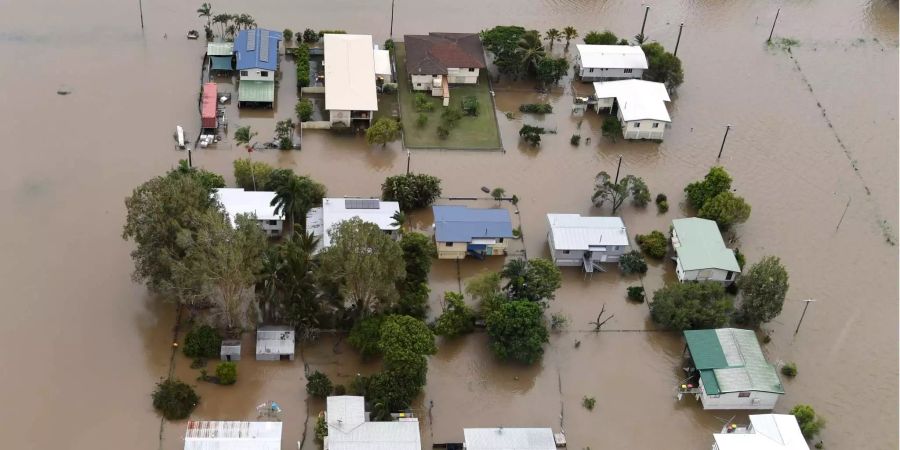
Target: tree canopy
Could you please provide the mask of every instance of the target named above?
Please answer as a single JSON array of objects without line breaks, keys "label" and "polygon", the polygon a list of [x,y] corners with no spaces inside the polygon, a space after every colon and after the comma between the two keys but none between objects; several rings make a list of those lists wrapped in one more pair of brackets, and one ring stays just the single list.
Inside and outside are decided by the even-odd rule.
[{"label": "tree canopy", "polygon": [[386,360],[406,352],[410,352],[421,355],[433,355],[437,350],[434,340],[434,334],[423,321],[409,316],[401,315],[390,315],[385,317],[381,324],[379,342],[379,347]]},{"label": "tree canopy", "polygon": [[200,396],[196,394],[193,388],[185,383],[175,378],[169,378],[156,384],[156,388],[152,394],[153,404],[154,408],[162,414],[167,420],[181,420],[187,418],[200,402]]},{"label": "tree canopy", "polygon": [[263,307],[263,317],[275,323],[285,323],[296,328],[301,336],[306,336],[319,326],[317,315],[323,310],[317,298],[318,292],[314,277],[318,264],[318,260],[312,256],[318,242],[318,238],[307,232],[294,232],[279,244],[269,246],[264,256],[262,275],[260,281],[261,303]]},{"label": "tree canopy", "polygon": [[801,432],[806,439],[812,439],[825,425],[824,419],[819,416],[811,406],[802,404],[798,404],[790,410],[790,414],[795,416],[799,425]]},{"label": "tree canopy", "polygon": [[470,279],[466,285],[465,292],[477,302],[478,302],[480,313],[484,318],[492,311],[505,301],[501,288],[501,277],[499,273],[495,272],[485,272]]},{"label": "tree canopy", "polygon": [[645,260],[639,251],[633,250],[622,255],[619,260],[619,266],[622,273],[626,275],[635,274],[644,274],[649,270]]},{"label": "tree canopy", "polygon": [[536,78],[541,82],[545,84],[557,84],[567,73],[570,66],[568,60],[565,58],[549,58],[545,57],[538,62],[536,68]]},{"label": "tree canopy", "polygon": [[526,32],[525,28],[518,26],[497,26],[489,30],[485,30],[481,32],[482,42],[485,49],[494,55],[494,63],[500,73],[514,77],[518,77],[522,72],[523,68],[523,62],[517,50],[519,41]]},{"label": "tree canopy", "polygon": [[[281,169],[272,172],[268,187],[273,189],[275,193],[271,205],[276,207],[275,214],[282,214],[289,219],[292,225],[297,222],[304,223],[306,215],[311,208],[321,203],[327,192],[325,186],[305,176],[296,176],[291,169]],[[282,176],[282,170],[287,172]]]},{"label": "tree canopy", "polygon": [[431,238],[421,233],[415,232],[403,233],[399,242],[405,263],[406,276],[398,287],[400,297],[395,311],[399,314],[404,314],[423,319],[426,313],[428,296],[430,290],[428,286],[428,277],[433,259],[437,254],[435,245]]},{"label": "tree canopy", "polygon": [[543,258],[536,258],[528,260],[514,259],[506,263],[500,275],[508,281],[504,287],[510,299],[523,300],[534,302],[542,302],[555,299],[555,292],[561,285],[561,273],[559,269],[551,260]]},{"label": "tree canopy", "polygon": [[702,181],[693,182],[687,185],[684,190],[687,196],[688,203],[694,208],[698,210],[702,208],[706,202],[719,194],[730,190],[732,181],[731,177],[723,167],[716,166],[711,168]]},{"label": "tree canopy", "polygon": [[369,316],[357,321],[351,329],[348,338],[348,342],[359,351],[364,360],[381,354],[380,344],[381,326],[385,316],[375,315],[377,316]]},{"label": "tree canopy", "polygon": [[717,282],[701,282],[697,283],[680,283],[664,287],[656,291],[653,296],[653,301],[650,305],[651,315],[654,321],[670,329],[679,330],[713,328],[719,328],[725,326],[729,322],[733,309],[732,301],[726,296],[723,286]]},{"label": "tree canopy", "polygon": [[366,131],[366,137],[367,143],[371,145],[376,144],[380,144],[383,148],[389,142],[396,140],[400,137],[400,131],[401,129],[400,122],[392,118],[382,117],[375,121]]},{"label": "tree canopy", "polygon": [[682,84],[684,77],[681,61],[678,57],[669,52],[665,51],[662,45],[656,42],[648,43],[639,42],[647,58],[648,65],[648,69],[643,72],[644,79],[665,84],[668,89],[673,90]]},{"label": "tree canopy", "polygon": [[543,344],[549,341],[549,333],[543,318],[543,311],[539,304],[527,301],[511,301],[503,304],[497,309],[491,312],[486,319],[487,331],[491,341],[490,345],[493,352],[502,359],[510,359],[529,364],[536,362],[543,354]]},{"label": "tree canopy", "polygon": [[439,316],[435,323],[435,334],[447,337],[455,337],[464,334],[470,333],[474,328],[474,313],[471,308],[466,305],[462,293],[449,291],[445,293],[445,300],[446,304],[444,312]]},{"label": "tree canopy", "polygon": [[270,190],[270,179],[275,169],[270,165],[264,162],[258,161],[252,161],[248,158],[241,158],[233,161],[234,175],[237,186],[246,190]]},{"label": "tree canopy", "polygon": [[757,263],[752,265],[747,272],[738,281],[741,295],[740,312],[741,320],[747,324],[756,327],[763,323],[771,321],[781,313],[786,294],[789,288],[789,277],[786,269],[781,263],[779,258],[774,256],[766,256]]},{"label": "tree canopy", "polygon": [[653,258],[658,259],[662,259],[668,253],[668,239],[662,232],[655,230],[645,235],[636,235],[635,240],[643,251]]},{"label": "tree canopy", "polygon": [[592,31],[585,35],[584,40],[585,44],[592,45],[618,45],[619,39],[615,34],[608,30],[602,32]]},{"label": "tree canopy", "polygon": [[645,182],[639,177],[632,175],[627,175],[623,177],[616,183],[608,173],[602,171],[595,177],[595,191],[591,198],[595,206],[602,207],[607,201],[611,203],[613,215],[628,196],[631,196],[633,205],[641,207],[645,206],[650,200],[650,193]]},{"label": "tree canopy", "polygon": [[415,174],[411,173],[406,175],[389,176],[382,185],[382,199],[388,201],[399,201],[400,209],[406,211],[422,208],[429,206],[441,195],[441,180],[436,177],[425,174]]},{"label": "tree canopy", "polygon": [[698,212],[699,217],[715,221],[718,225],[720,229],[725,230],[738,223],[743,223],[749,218],[751,211],[751,206],[741,197],[736,195],[729,191],[725,191],[720,193],[706,202]]}]

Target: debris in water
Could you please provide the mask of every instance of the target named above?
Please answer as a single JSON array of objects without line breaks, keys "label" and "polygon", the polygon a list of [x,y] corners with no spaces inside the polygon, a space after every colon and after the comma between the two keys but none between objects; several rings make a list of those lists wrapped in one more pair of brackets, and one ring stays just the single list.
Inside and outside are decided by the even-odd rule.
[{"label": "debris in water", "polygon": [[62,95],[63,96],[68,95],[73,91],[67,86],[63,85],[56,91],[58,95]]}]

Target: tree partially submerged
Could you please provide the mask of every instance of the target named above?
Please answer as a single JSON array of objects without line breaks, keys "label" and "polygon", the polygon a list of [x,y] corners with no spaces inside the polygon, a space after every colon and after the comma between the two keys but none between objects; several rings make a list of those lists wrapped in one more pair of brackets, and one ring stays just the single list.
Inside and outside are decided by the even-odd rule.
[{"label": "tree partially submerged", "polygon": [[561,273],[559,269],[551,260],[543,258],[536,258],[528,260],[513,259],[506,264],[501,272],[501,277],[507,281],[504,288],[509,299],[522,300],[538,303],[546,307],[547,301],[555,299],[555,292],[561,285]]},{"label": "tree partially submerged", "polygon": [[596,207],[601,207],[607,202],[611,203],[613,215],[626,199],[631,196],[632,202],[635,206],[644,207],[650,200],[650,193],[643,179],[633,175],[627,175],[623,177],[616,183],[614,179],[605,171],[601,171],[595,178],[595,189],[591,199]]},{"label": "tree partially submerged", "polygon": [[732,181],[731,177],[723,167],[716,166],[711,168],[702,181],[693,182],[687,185],[684,190],[686,194],[689,205],[698,210],[702,208],[707,201],[722,193],[730,190]]},{"label": "tree partially submerged", "polygon": [[653,320],[666,328],[677,330],[720,328],[729,323],[733,310],[732,301],[727,297],[721,284],[716,282],[700,282],[698,283],[680,283],[661,288],[654,293],[650,309]]},{"label": "tree partially submerged", "polygon": [[771,321],[781,313],[784,302],[789,286],[789,277],[786,269],[781,263],[779,258],[774,256],[767,256],[752,266],[738,281],[741,295],[740,310],[740,320],[750,326],[757,327],[763,323]]},{"label": "tree partially submerged", "polygon": [[412,232],[404,233],[399,243],[402,250],[405,264],[406,276],[398,287],[400,297],[395,312],[401,314],[421,318],[425,317],[429,292],[428,277],[433,260],[437,255],[436,247],[432,239],[421,233]]},{"label": "tree partially submerged", "polygon": [[585,44],[592,45],[618,45],[619,39],[615,34],[608,30],[602,32],[592,31],[585,35],[584,40]]},{"label": "tree partially submerged", "polygon": [[397,140],[400,136],[401,127],[399,121],[386,117],[382,117],[375,121],[366,131],[366,139],[368,144],[372,145],[379,144],[383,147],[385,147],[387,143]]},{"label": "tree partially submerged", "polygon": [[175,378],[169,378],[156,384],[156,388],[152,394],[153,404],[154,408],[162,414],[167,420],[181,420],[187,418],[200,402],[200,396],[196,394],[193,388],[185,383]]},{"label": "tree partially submerged", "polygon": [[405,175],[389,176],[382,185],[382,196],[383,200],[398,202],[401,210],[407,211],[426,207],[431,205],[441,194],[441,181],[439,178],[425,174],[416,174],[413,173]]},{"label": "tree partially submerged", "polygon": [[643,72],[644,79],[662,83],[666,85],[667,89],[673,90],[682,84],[684,77],[681,61],[678,57],[671,53],[666,51],[662,45],[657,42],[645,43],[641,40],[637,43],[642,44],[642,48],[647,58],[648,69]]},{"label": "tree partially submerged", "polygon": [[736,195],[729,191],[725,191],[705,202],[703,206],[698,212],[699,217],[715,221],[721,230],[728,230],[733,225],[745,222],[749,218],[751,211],[751,206],[741,197]]},{"label": "tree partially submerged", "polygon": [[449,291],[445,293],[445,300],[446,304],[444,312],[439,316],[435,323],[435,334],[452,338],[464,334],[470,333],[474,328],[474,313],[471,308],[466,305],[462,293]]},{"label": "tree partially submerged", "polygon": [[802,404],[798,404],[790,410],[790,414],[794,415],[797,420],[799,426],[802,433],[806,439],[811,439],[817,434],[818,434],[825,425],[825,420],[817,414],[811,406]]},{"label": "tree partially submerged", "polygon": [[635,240],[643,251],[653,258],[658,259],[662,259],[668,253],[668,239],[662,232],[655,230],[645,235],[636,234]]},{"label": "tree partially submerged", "polygon": [[487,331],[491,341],[491,349],[499,358],[513,360],[528,364],[536,362],[544,354],[543,344],[549,341],[549,333],[543,317],[543,311],[540,305],[529,301],[511,301],[503,304],[488,315],[486,319]]}]

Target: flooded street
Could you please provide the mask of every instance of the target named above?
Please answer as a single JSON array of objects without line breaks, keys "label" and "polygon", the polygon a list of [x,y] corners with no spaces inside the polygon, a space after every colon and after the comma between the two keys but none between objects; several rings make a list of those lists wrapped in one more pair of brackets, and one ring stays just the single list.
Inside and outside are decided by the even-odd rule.
[{"label": "flooded street", "polygon": [[[682,188],[714,166],[726,123],[733,125],[720,162],[733,176],[735,189],[754,207],[750,220],[736,228],[736,245],[752,264],[765,255],[778,255],[789,270],[791,287],[781,316],[765,326],[773,340],[763,348],[772,363],[796,361],[800,376],[788,381],[775,412],[784,413],[797,403],[810,404],[829,421],[821,436],[828,449],[898,448],[897,246],[898,220],[898,3],[887,0],[784,2],[775,35],[800,41],[790,52],[764,45],[779,2],[715,0],[653,3],[645,34],[672,48],[680,21],[686,23],[679,51],[686,78],[669,105],[673,123],[663,143],[610,141],[600,136],[598,115],[570,116],[573,88],[567,79],[550,94],[537,94],[527,82],[494,85],[504,152],[413,150],[410,168],[442,178],[444,196],[483,196],[481,186],[500,187],[522,199],[518,206],[527,257],[548,256],[546,213],[609,214],[590,205],[594,175],[613,170],[621,153],[623,174],[642,176],[653,194],[667,193],[671,209],[666,215],[626,204],[619,210],[631,234],[667,229],[672,219],[687,215]],[[0,131],[6,145],[0,179],[0,279],[5,289],[0,338],[7,344],[0,360],[2,447],[20,449],[94,449],[126,444],[136,449],[181,449],[184,423],[161,423],[149,400],[154,383],[168,373],[175,312],[131,280],[131,244],[121,239],[125,198],[137,184],[166,171],[187,155],[173,149],[172,134],[177,123],[196,134],[200,61],[206,45],[183,38],[186,30],[203,28],[194,3],[170,0],[143,3],[145,30],[141,32],[137,2],[6,0],[0,19]],[[705,449],[731,412],[705,412],[691,400],[674,401],[683,342],[677,333],[655,331],[646,305],[626,301],[624,288],[641,282],[613,271],[588,278],[570,267],[548,311],[569,317],[569,329],[552,335],[543,360],[530,368],[500,363],[491,355],[482,332],[440,345],[429,363],[428,384],[417,405],[425,443],[461,442],[463,427],[526,426],[564,428],[571,449]],[[349,347],[326,335],[293,363],[252,361],[247,338],[237,386],[227,387],[198,383],[203,401],[194,416],[209,419],[255,418],[255,405],[274,399],[285,409],[283,449],[296,448],[309,410],[305,450],[314,448],[312,425],[324,402],[306,399],[303,362],[347,384],[357,375],[378,371],[377,362],[363,364]],[[393,35],[446,31],[472,32],[504,23],[543,30],[573,25],[580,33],[607,28],[624,37],[639,33],[642,16],[640,3],[621,0],[515,0],[442,2],[397,0]],[[258,151],[252,158],[310,175],[327,186],[329,196],[378,195],[384,177],[406,171],[406,153],[399,141],[382,148],[367,146],[363,139],[305,130],[302,151]],[[216,0],[214,10],[251,13],[261,27],[337,29],[373,34],[375,43],[388,38],[390,1],[338,0],[319,2]],[[558,135],[546,135],[539,150],[519,143],[520,118],[509,120],[504,114],[534,100],[552,102]],[[439,312],[441,295],[483,270],[499,270],[502,260],[435,263],[432,273],[432,316]],[[276,111],[229,117],[232,131],[248,123],[267,137],[278,120],[294,116],[293,73],[281,81]],[[232,178],[232,161],[247,154],[227,141],[193,154],[194,164]],[[648,293],[674,280],[671,264],[653,263],[642,281]],[[179,352],[174,372],[191,383],[199,374]],[[597,334],[590,325],[603,305],[615,317]],[[798,335],[794,335],[805,298],[815,298]],[[592,142],[572,147],[568,140],[576,130]],[[583,395],[598,399],[593,413],[580,406]],[[414,225],[428,229],[428,212],[414,214]],[[589,84],[573,84],[579,96],[589,92]],[[65,97],[55,94],[63,85],[73,92]]]}]

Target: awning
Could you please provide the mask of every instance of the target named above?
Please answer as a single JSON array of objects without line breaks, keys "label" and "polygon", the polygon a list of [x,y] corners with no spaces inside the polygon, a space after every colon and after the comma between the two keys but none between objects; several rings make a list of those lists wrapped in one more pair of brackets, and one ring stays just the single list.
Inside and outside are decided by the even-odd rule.
[{"label": "awning", "polygon": [[204,83],[201,104],[201,110],[202,128],[209,129],[217,128],[217,85],[214,83]]},{"label": "awning", "polygon": [[239,82],[238,97],[238,102],[247,102],[274,103],[275,95],[275,85],[274,81],[265,81],[243,80]]},{"label": "awning", "polygon": [[232,56],[233,52],[233,43],[229,42],[210,42],[207,46],[207,54],[210,56]]},{"label": "awning", "polygon": [[232,56],[211,56],[212,70],[229,71],[233,70],[232,65]]}]

